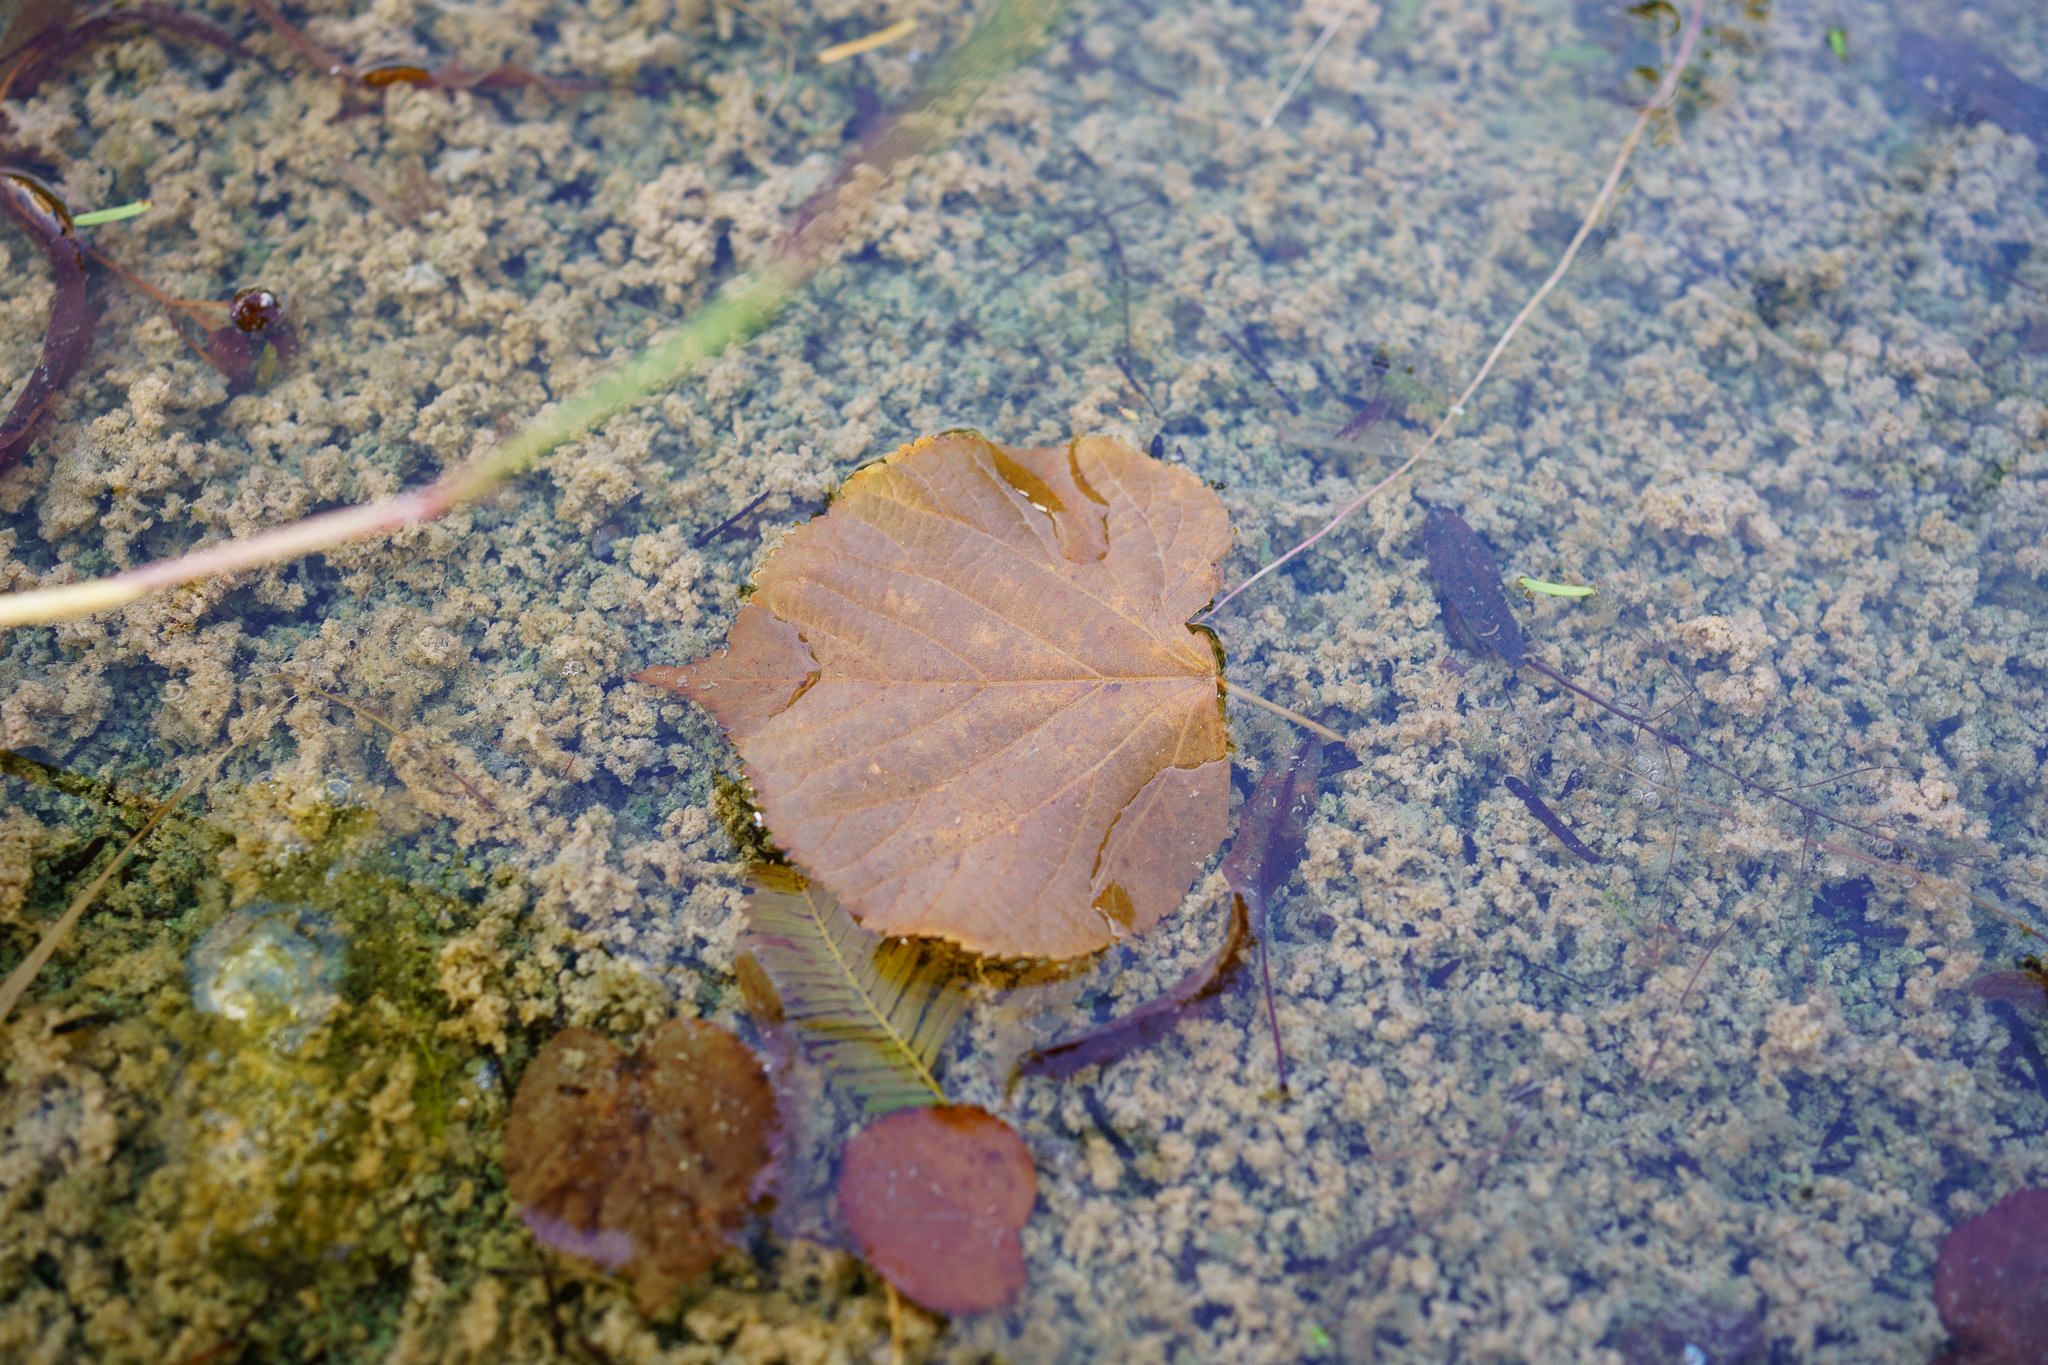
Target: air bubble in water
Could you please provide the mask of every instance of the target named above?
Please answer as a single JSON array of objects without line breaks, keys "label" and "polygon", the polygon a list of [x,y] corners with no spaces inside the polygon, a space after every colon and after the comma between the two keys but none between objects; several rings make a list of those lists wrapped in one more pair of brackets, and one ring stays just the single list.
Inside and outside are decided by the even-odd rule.
[{"label": "air bubble in water", "polygon": [[323,915],[305,907],[279,902],[263,902],[240,909],[207,933],[191,953],[188,966],[195,1009],[238,1023],[288,1050],[329,1017],[340,1000],[337,991],[344,965],[342,940]]}]

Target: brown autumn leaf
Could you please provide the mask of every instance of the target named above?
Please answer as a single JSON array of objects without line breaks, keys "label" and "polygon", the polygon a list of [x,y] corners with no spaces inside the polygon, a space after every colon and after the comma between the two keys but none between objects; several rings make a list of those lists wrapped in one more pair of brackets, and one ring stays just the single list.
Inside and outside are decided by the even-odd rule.
[{"label": "brown autumn leaf", "polygon": [[861,1255],[897,1289],[929,1310],[949,1314],[986,1311],[1007,1305],[1026,1279],[1019,1234],[1036,1202],[1036,1170],[1021,1137],[1001,1119],[975,1106],[939,1105],[900,1110],[863,1129],[846,1143],[838,1189],[841,1210]]},{"label": "brown autumn leaf", "polygon": [[834,892],[865,928],[882,934],[938,936],[991,956],[1075,957],[1147,928],[1177,904],[1227,828],[1228,764],[1217,660],[1209,639],[1185,623],[1213,597],[1230,531],[1220,500],[1196,477],[1104,436],[1038,449],[1002,448],[971,432],[924,438],[851,475],[827,514],[786,535],[762,570],[720,653],[683,667],[650,668],[637,676],[703,702],[738,745],[768,829],[792,860]]},{"label": "brown autumn leaf", "polygon": [[761,1062],[729,1032],[705,1022],[679,1019],[663,1024],[630,1056],[609,1038],[588,1029],[570,1028],[552,1037],[529,1065],[516,1092],[504,1132],[504,1161],[510,1194],[536,1238],[556,1250],[629,1275],[641,1310],[649,1314],[715,1261],[755,1200],[757,1179],[769,1160],[775,1102]]}]

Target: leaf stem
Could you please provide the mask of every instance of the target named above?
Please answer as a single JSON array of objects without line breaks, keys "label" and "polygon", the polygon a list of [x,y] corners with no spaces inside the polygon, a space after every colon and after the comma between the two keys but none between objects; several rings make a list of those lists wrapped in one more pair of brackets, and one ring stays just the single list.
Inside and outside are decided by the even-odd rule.
[{"label": "leaf stem", "polygon": [[1704,0],[1696,0],[1674,61],[1652,100],[1640,110],[1588,212],[1550,276],[1540,285],[1502,333],[1473,378],[1419,448],[1396,469],[1348,503],[1322,527],[1270,563],[1258,569],[1218,599],[1195,623],[1200,625],[1213,619],[1228,603],[1254,583],[1319,542],[1387,487],[1411,471],[1450,429],[1522,326],[1565,276],[1579,250],[1609,206],[1629,160],[1652,117],[1671,102],[1703,28]]},{"label": "leaf stem", "polygon": [[1352,741],[1336,731],[1286,707],[1268,700],[1238,685],[1230,684],[1226,686],[1229,695],[1251,703],[1283,718],[1301,728],[1326,740],[1343,746],[1356,752],[1357,748]]}]

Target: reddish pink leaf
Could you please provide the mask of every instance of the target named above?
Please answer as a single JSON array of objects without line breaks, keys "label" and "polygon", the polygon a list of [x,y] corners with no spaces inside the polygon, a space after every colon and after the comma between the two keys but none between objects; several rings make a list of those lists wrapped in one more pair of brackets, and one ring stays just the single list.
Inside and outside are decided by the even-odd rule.
[{"label": "reddish pink leaf", "polygon": [[2041,1234],[2048,1221],[2048,1189],[2024,1189],[2008,1195],[1985,1212],[1957,1226],[1945,1240],[1935,1269],[1934,1292],[1941,1318],[1958,1343],[1948,1358],[1960,1365],[2038,1365],[2048,1342],[2048,1239]]},{"label": "reddish pink leaf", "polygon": [[939,1106],[899,1110],[862,1130],[846,1143],[838,1190],[842,1213],[862,1255],[897,1289],[927,1309],[948,1314],[986,1311],[1007,1305],[1026,1280],[1018,1234],[1036,1202],[1035,1167],[1022,1139],[1003,1120],[973,1106]]}]

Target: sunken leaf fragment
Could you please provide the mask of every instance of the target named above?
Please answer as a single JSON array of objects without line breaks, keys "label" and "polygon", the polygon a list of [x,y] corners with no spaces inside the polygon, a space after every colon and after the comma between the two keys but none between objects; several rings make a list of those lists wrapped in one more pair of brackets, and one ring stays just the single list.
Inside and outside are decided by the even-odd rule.
[{"label": "sunken leaf fragment", "polygon": [[1120,1017],[1023,1055],[1012,1072],[1012,1082],[1023,1076],[1069,1077],[1089,1065],[1105,1065],[1168,1034],[1196,1004],[1221,990],[1237,960],[1248,930],[1247,906],[1243,897],[1234,894],[1224,942],[1210,958],[1190,971],[1164,993]]},{"label": "sunken leaf fragment", "polygon": [[1286,885],[1306,852],[1306,825],[1315,812],[1323,766],[1322,741],[1311,734],[1288,760],[1270,763],[1241,812],[1238,834],[1220,869],[1233,890],[1246,900],[1254,933],[1264,938],[1269,901]]},{"label": "sunken leaf fragment", "polygon": [[946,1102],[934,1071],[936,1057],[964,1009],[967,998],[949,964],[928,945],[873,934],[857,925],[828,892],[785,868],[756,867],[749,902],[749,930],[744,946],[766,971],[774,986],[783,1018],[799,1027],[811,1057],[861,1101],[868,1114],[884,1114],[904,1107]]},{"label": "sunken leaf fragment", "polygon": [[1060,447],[1011,450],[964,431],[923,439],[850,476],[828,513],[787,535],[761,572],[720,653],[686,666],[639,675],[702,702],[727,729],[744,759],[768,829],[792,860],[831,890],[873,932],[939,936],[986,955],[1078,957],[1147,927],[1175,906],[1226,830],[1228,775],[1217,661],[1208,638],[1185,624],[1214,594],[1230,530],[1221,502],[1197,478],[1111,439],[1085,436]]},{"label": "sunken leaf fragment", "polygon": [[2040,1231],[2048,1215],[2048,1189],[2021,1189],[2005,1196],[1985,1212],[1960,1223],[1944,1240],[1934,1272],[1933,1296],[1942,1321],[1955,1339],[1955,1349],[1939,1358],[1937,1365],[2012,1365],[2040,1361],[2043,1341],[2048,1339],[2048,1246]]},{"label": "sunken leaf fragment", "polygon": [[642,1312],[651,1312],[715,1261],[754,1203],[757,1178],[768,1162],[775,1115],[772,1092],[759,1060],[738,1038],[707,1022],[678,1019],[661,1025],[633,1055],[595,1031],[572,1027],[553,1036],[527,1067],[514,1098],[504,1133],[504,1162],[510,1194],[536,1238],[554,1249],[631,1277]]},{"label": "sunken leaf fragment", "polygon": [[1289,761],[1270,765],[1241,812],[1239,832],[1220,868],[1240,905],[1244,908],[1259,946],[1261,984],[1274,1045],[1279,1090],[1287,1090],[1287,1067],[1270,975],[1271,899],[1285,885],[1306,852],[1306,826],[1315,809],[1322,770],[1322,743],[1311,735]]}]

